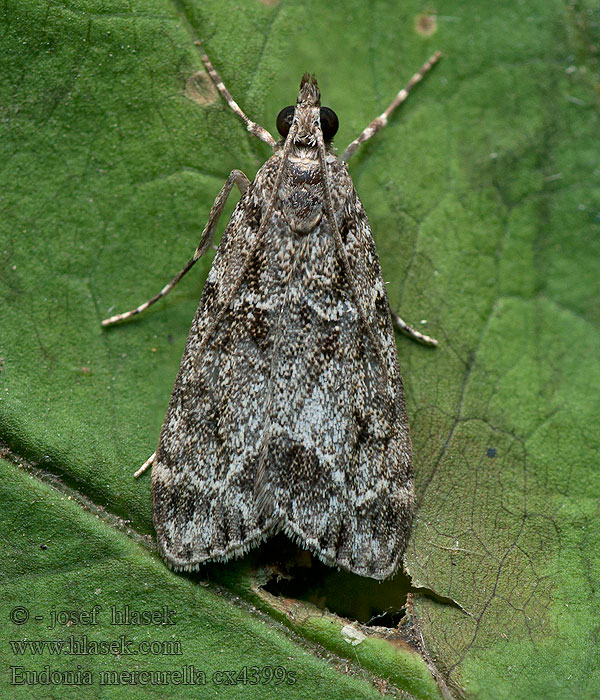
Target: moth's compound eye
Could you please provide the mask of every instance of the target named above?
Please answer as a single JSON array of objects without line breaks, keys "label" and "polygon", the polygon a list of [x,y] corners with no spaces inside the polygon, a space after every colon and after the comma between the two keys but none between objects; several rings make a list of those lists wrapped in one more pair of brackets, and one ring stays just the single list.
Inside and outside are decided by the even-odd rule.
[{"label": "moth's compound eye", "polygon": [[327,107],[322,107],[320,110],[320,117],[321,127],[323,134],[324,141],[330,141],[334,137],[338,130],[339,126],[339,121],[335,112]]},{"label": "moth's compound eye", "polygon": [[293,106],[288,106],[281,110],[277,117],[276,123],[278,132],[282,137],[286,137],[288,134],[294,117],[295,107]]}]

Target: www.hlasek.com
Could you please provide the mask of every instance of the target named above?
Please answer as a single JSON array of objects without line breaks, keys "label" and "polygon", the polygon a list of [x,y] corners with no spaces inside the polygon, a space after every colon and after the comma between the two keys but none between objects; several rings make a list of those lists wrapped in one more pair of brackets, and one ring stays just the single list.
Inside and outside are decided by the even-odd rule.
[{"label": "www.hlasek.com", "polygon": [[15,656],[36,656],[47,654],[58,656],[71,656],[104,655],[112,654],[120,657],[128,655],[181,655],[183,651],[181,642],[177,640],[142,640],[138,642],[128,638],[127,635],[120,635],[117,639],[109,640],[97,640],[91,639],[85,634],[81,636],[71,635],[65,639],[10,640],[9,642],[12,652]]}]

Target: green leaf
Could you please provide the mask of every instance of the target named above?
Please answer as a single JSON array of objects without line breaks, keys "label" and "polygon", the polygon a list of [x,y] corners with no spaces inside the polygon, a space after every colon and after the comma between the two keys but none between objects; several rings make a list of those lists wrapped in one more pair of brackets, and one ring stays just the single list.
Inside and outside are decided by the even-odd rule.
[{"label": "green leaf", "polygon": [[6,698],[57,697],[90,698],[166,698],[186,696],[201,698],[234,690],[236,698],[318,697],[324,686],[331,689],[331,697],[376,698],[380,695],[364,680],[344,676],[290,639],[272,622],[244,611],[219,589],[202,587],[182,576],[175,576],[156,558],[83,508],[75,500],[56,491],[0,459],[1,534],[5,558],[1,580],[0,618],[6,635],[1,648],[0,694]]},{"label": "green leaf", "polygon": [[[484,698],[593,697],[600,693],[597,642],[598,594],[598,447],[600,183],[597,154],[600,15],[590,0],[486,3],[443,2],[435,19],[423,17],[432,8],[415,2],[185,2],[8,2],[0,9],[0,435],[14,458],[4,466],[1,535],[5,544],[2,621],[13,607],[35,598],[46,616],[53,605],[87,609],[102,591],[107,604],[160,607],[172,600],[188,612],[176,631],[185,641],[185,662],[216,666],[239,666],[271,659],[293,667],[303,679],[284,696],[368,697],[376,693],[365,681],[347,678],[289,641],[281,630],[168,569],[76,501],[69,503],[14,464],[23,458],[60,479],[90,504],[130,521],[133,532],[152,534],[149,478],[136,483],[130,475],[154,450],[186,337],[211,255],[165,300],[129,324],[102,331],[100,319],[146,300],[177,272],[194,250],[214,198],[233,167],[252,177],[270,150],[250,136],[206,81],[194,39],[200,39],[234,97],[250,116],[272,130],[277,111],[294,100],[304,71],[316,73],[325,103],[340,116],[340,150],[377,114],[432,52],[441,48],[445,57],[382,132],[351,159],[351,174],[369,215],[393,307],[441,341],[434,352],[397,338],[411,422],[419,506],[406,562],[416,588],[409,614],[428,660],[450,693]],[[390,661],[374,639],[357,657],[339,642],[339,621],[322,619],[334,632],[327,636],[310,614],[295,630],[422,698],[431,696],[421,663],[418,684],[394,675],[394,668],[408,669],[414,654]],[[94,669],[131,666],[128,659],[88,658]],[[119,685],[113,697],[140,697],[149,691]],[[31,688],[12,689],[3,670],[5,695],[31,697]],[[144,668],[173,668],[169,659],[153,657]],[[114,638],[114,627],[95,628],[96,638]],[[2,648],[7,666],[14,663],[5,637]],[[248,685],[235,691],[259,697]]]}]

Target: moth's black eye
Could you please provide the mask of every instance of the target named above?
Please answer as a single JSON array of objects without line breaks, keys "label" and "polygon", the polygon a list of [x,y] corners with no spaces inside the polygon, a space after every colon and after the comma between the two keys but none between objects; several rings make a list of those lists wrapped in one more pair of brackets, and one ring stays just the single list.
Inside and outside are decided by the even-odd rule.
[{"label": "moth's black eye", "polygon": [[330,141],[334,137],[338,130],[339,126],[339,121],[335,112],[329,108],[323,106],[320,110],[320,117],[321,127],[323,134],[324,141]]},{"label": "moth's black eye", "polygon": [[295,106],[288,106],[281,110],[277,117],[276,123],[279,134],[283,137],[287,136],[293,121],[294,114],[295,110]]}]

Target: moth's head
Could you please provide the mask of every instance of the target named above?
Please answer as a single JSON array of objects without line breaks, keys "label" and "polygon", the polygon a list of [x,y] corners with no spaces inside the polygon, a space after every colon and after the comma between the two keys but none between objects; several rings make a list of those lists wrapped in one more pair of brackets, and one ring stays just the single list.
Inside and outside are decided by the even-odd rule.
[{"label": "moth's head", "polygon": [[296,106],[285,107],[279,114],[277,118],[277,130],[285,140],[292,130],[294,144],[300,147],[314,148],[316,144],[316,136],[317,130],[321,130],[325,144],[329,145],[337,131],[339,126],[338,118],[334,111],[329,108],[320,106],[320,91],[315,76],[305,73],[301,81]]}]

